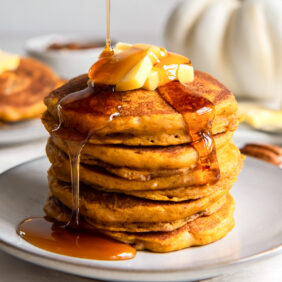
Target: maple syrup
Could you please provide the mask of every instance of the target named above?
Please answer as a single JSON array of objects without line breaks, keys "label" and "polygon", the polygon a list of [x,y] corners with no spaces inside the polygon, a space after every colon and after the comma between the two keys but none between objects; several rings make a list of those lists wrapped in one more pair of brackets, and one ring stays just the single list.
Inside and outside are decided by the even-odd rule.
[{"label": "maple syrup", "polygon": [[161,86],[160,84],[159,87],[177,79],[177,74],[179,69],[179,65],[182,64],[186,64],[192,66],[191,61],[187,58],[183,56],[169,52],[166,56],[162,57],[161,60],[154,65],[153,70],[157,71],[159,76],[159,81],[161,82]]},{"label": "maple syrup", "polygon": [[24,220],[19,226],[18,234],[25,240],[33,245],[45,250],[53,252],[58,254],[86,259],[107,260],[124,260],[133,258],[136,254],[136,250],[129,245],[118,242],[106,237],[98,232],[86,231],[81,228],[70,231],[62,224],[52,222],[42,217],[35,217]]},{"label": "maple syrup", "polygon": [[188,135],[191,137],[192,141],[191,145],[194,147],[198,154],[198,169],[195,170],[194,174],[197,179],[197,183],[206,184],[212,184],[218,181],[220,177],[220,172],[217,159],[215,144],[212,134],[212,125],[215,115],[215,111],[213,103],[194,90],[190,90],[189,85],[184,85],[177,82],[171,82],[157,88],[161,97],[179,113],[182,114],[186,124]]},{"label": "maple syrup", "polygon": [[134,66],[146,56],[148,51],[149,47],[145,48],[137,47],[131,47],[124,51],[117,54],[114,54],[110,56],[107,56],[107,51],[103,51],[102,55],[99,59],[90,69],[88,75],[90,80],[95,84],[99,84],[116,85]]},{"label": "maple syrup", "polygon": [[112,56],[114,53],[111,46],[110,31],[110,0],[106,0],[106,42],[105,47],[103,51],[100,55],[100,57],[103,57]]}]

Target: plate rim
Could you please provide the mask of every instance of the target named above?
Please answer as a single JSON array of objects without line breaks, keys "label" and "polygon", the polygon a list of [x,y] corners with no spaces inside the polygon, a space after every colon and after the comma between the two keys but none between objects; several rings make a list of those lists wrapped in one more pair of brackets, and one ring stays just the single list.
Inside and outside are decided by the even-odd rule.
[{"label": "plate rim", "polygon": [[[57,254],[43,250],[43,251],[58,256],[56,257],[49,257],[43,254],[36,253],[35,251],[21,248],[7,242],[0,238],[0,249],[11,255],[15,256],[18,258],[38,265],[56,270],[88,277],[97,278],[101,278],[106,277],[98,274],[94,276],[84,273],[75,271],[66,267],[71,266],[81,269],[91,269],[91,272],[96,271],[106,271],[111,273],[122,274],[126,276],[114,278],[117,281],[121,281],[121,279],[127,279],[133,274],[140,274],[143,276],[147,276],[151,279],[157,278],[156,275],[171,273],[182,275],[185,274],[191,274],[187,279],[198,278],[197,273],[208,273],[202,277],[210,277],[217,274],[226,272],[232,268],[234,269],[240,267],[241,265],[263,260],[269,258],[282,254],[282,244],[276,246],[270,249],[237,259],[229,260],[224,262],[211,264],[205,267],[201,266],[190,268],[184,267],[175,269],[173,268],[144,270],[132,269],[121,269],[117,267],[93,265],[86,262],[88,260],[80,259],[84,263],[73,261],[65,260],[66,256]],[[41,156],[19,164],[0,173],[0,180],[10,172],[18,168],[40,160],[48,159],[46,156]],[[262,163],[267,166],[272,166],[272,165],[252,157],[248,157],[246,158],[256,162]],[[44,261],[53,262],[51,266],[43,264]],[[53,264],[60,264],[65,266],[63,269],[54,265]],[[36,259],[40,259],[40,261],[36,261]],[[30,256],[27,259],[26,255]],[[147,275],[154,275],[154,277],[150,276]],[[172,281],[168,279],[167,281]]]}]

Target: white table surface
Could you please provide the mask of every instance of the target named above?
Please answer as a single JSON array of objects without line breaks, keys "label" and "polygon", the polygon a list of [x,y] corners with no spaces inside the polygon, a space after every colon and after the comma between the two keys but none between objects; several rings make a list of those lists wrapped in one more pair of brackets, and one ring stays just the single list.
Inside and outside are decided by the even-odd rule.
[{"label": "white table surface", "polygon": [[[80,282],[89,281],[89,279],[82,278],[43,268],[20,260],[0,251],[0,282],[15,282],[19,281],[24,282],[40,282],[48,281],[57,282],[65,281]],[[225,281],[238,282],[282,282],[282,254],[272,258],[254,263],[250,266],[246,267],[243,266],[241,270],[236,272],[206,280],[204,281],[219,282]],[[45,155],[44,147],[45,147],[46,140],[43,139],[27,143],[10,146],[0,146],[0,173],[23,162]],[[265,134],[252,132],[241,129],[235,137],[235,142],[241,145],[246,142],[252,142],[256,141],[265,142],[272,142],[277,143],[282,138],[275,136],[273,137]]]}]

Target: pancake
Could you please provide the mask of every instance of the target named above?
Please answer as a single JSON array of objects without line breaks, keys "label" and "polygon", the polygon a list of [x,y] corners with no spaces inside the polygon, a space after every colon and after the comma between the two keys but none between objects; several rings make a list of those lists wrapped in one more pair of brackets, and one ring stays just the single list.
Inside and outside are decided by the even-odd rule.
[{"label": "pancake", "polygon": [[28,119],[40,116],[46,108],[43,101],[44,97],[52,90],[61,84],[58,78],[49,67],[38,61],[30,58],[21,58],[20,63],[17,69],[13,71],[6,71],[0,75],[0,120],[8,122],[15,122],[24,119]]},{"label": "pancake", "polygon": [[[194,186],[204,185],[206,180],[201,177],[202,170],[198,168],[190,171],[186,174],[180,174],[164,177],[160,177],[145,181],[130,180],[116,176],[108,172],[104,168],[96,166],[89,166],[82,164],[80,166],[80,181],[97,189],[108,191],[129,191],[152,190],[172,189],[174,188]],[[49,142],[47,145],[46,150],[47,155],[52,165],[50,169],[50,172],[59,179],[63,181],[70,182],[70,170],[69,161],[67,155],[61,151],[53,144]],[[233,144],[229,143],[217,152],[218,163],[221,173],[221,177],[223,178],[227,177],[235,171],[241,166],[241,154],[237,147]]]},{"label": "pancake", "polygon": [[[117,176],[131,180],[146,181],[159,177],[166,177],[174,175],[184,175],[191,172],[189,171],[195,168],[197,164],[198,155],[195,149],[190,145],[182,145],[163,147],[130,147],[122,145],[98,145],[86,144],[80,155],[80,162],[88,165],[102,167],[107,171]],[[226,132],[215,136],[217,148],[220,149],[230,141],[233,134],[233,132]],[[57,137],[52,137],[49,143],[53,143],[62,151],[68,155],[68,147],[67,143]],[[72,142],[72,146],[78,146],[78,142]],[[107,163],[102,160],[107,160]]]},{"label": "pancake", "polygon": [[[81,137],[81,134],[86,134],[94,131],[91,129],[96,128],[98,120],[103,121],[106,125],[98,131],[92,134],[88,143],[97,144],[123,144],[135,146],[150,146],[154,145],[162,146],[182,144],[191,142],[191,138],[187,133],[186,125],[182,115],[178,113],[160,97],[157,91],[151,91],[140,89],[130,91],[116,92],[112,94],[119,103],[117,107],[119,112],[118,117],[114,118],[111,122],[108,122],[109,117],[102,114],[105,111],[101,109],[96,109],[99,105],[101,98],[98,94],[92,95],[86,112],[81,107],[64,114],[64,122],[71,130],[72,134]],[[215,118],[213,123],[212,132],[213,135],[231,130],[232,131],[236,129],[238,124],[237,107],[237,103],[232,93],[215,79],[206,73],[195,71],[195,78],[193,82],[186,85],[191,92],[200,91],[203,96],[211,101],[215,106]],[[60,100],[67,95],[86,88],[88,79],[87,75],[83,75],[69,81],[67,84],[53,91],[45,99],[45,103],[48,109],[44,114],[42,118],[43,123],[48,131],[52,134],[52,130],[58,126],[58,112],[57,107]],[[105,99],[103,107],[105,109],[111,106],[111,102]],[[112,92],[102,94],[110,96]],[[177,81],[170,83],[180,83]]]},{"label": "pancake", "polygon": [[165,232],[135,233],[135,234],[123,232],[119,232],[101,231],[105,234],[114,239],[132,245],[138,250],[147,250],[155,252],[167,252],[174,251],[194,246],[202,246],[219,240],[232,230],[235,224],[233,216],[235,208],[235,204],[233,199],[230,194],[225,204],[215,213],[209,216],[202,216],[178,229],[170,232]]},{"label": "pancake", "polygon": [[[185,86],[178,81],[171,81],[153,91],[138,89],[120,92],[115,90],[112,85],[88,84],[88,75],[81,75],[71,80],[63,86],[53,91],[44,99],[47,109],[41,119],[50,136],[46,148],[46,153],[51,164],[48,175],[50,193],[44,208],[47,217],[63,222],[69,222],[71,211],[74,206],[71,179],[79,182],[79,205],[80,227],[90,230],[98,231],[116,240],[133,245],[137,250],[150,250],[154,252],[167,252],[197,245],[204,245],[215,241],[226,235],[234,226],[233,216],[235,205],[229,192],[241,169],[243,158],[239,150],[232,142],[232,136],[238,125],[239,119],[237,111],[238,105],[232,93],[210,75],[195,70],[195,80]],[[73,170],[71,178],[71,169],[68,155],[70,152],[73,168],[75,160],[79,162],[79,171]],[[79,155],[71,155],[79,152],[79,148],[83,148]]]},{"label": "pancake", "polygon": [[[225,203],[215,212],[207,216],[201,216],[177,229],[169,232],[150,232],[136,233],[122,232],[108,231],[101,229],[99,231],[119,241],[133,245],[138,250],[147,250],[155,252],[168,252],[186,248],[192,246],[209,244],[222,238],[234,227],[234,222],[233,215],[235,207],[233,198],[228,193]],[[57,201],[53,201],[51,208],[45,210],[48,217],[64,222],[70,217],[70,211]],[[97,229],[89,224],[83,224],[84,228],[90,231]]]},{"label": "pancake", "polygon": [[[104,222],[100,222],[92,218],[85,216],[81,218],[92,226],[98,229],[113,231],[139,232],[162,231],[172,231],[179,228],[187,223],[192,221],[199,217],[204,215],[206,216],[210,215],[218,210],[226,201],[226,194],[217,201],[211,205],[203,211],[197,213],[182,219],[176,220],[169,222],[156,222],[152,223],[148,222],[146,223],[142,222],[136,223],[129,222],[121,223],[117,222],[109,224],[107,224]],[[70,218],[68,216],[70,209],[66,208],[55,196],[50,195],[47,200],[44,207],[45,212],[49,217],[54,218],[58,221],[64,222],[68,222]],[[58,212],[58,206],[67,210],[66,214]]]},{"label": "pancake", "polygon": [[[190,144],[186,144],[174,146],[149,146],[145,147],[137,146],[136,147],[119,145],[96,145],[87,143],[82,150],[80,158],[82,163],[93,165],[102,164],[103,167],[108,166],[107,170],[109,170],[115,174],[127,178],[123,175],[119,174],[117,170],[113,171],[113,167],[115,168],[120,167],[132,170],[142,170],[143,175],[147,171],[153,172],[160,170],[166,170],[166,174],[169,174],[169,170],[194,167],[197,161],[198,155],[195,149]],[[230,141],[233,135],[233,131],[227,131],[227,132],[220,134],[214,136],[215,145],[217,149],[220,149]],[[68,154],[68,146],[65,141],[58,137],[52,135],[51,141],[62,151]]]},{"label": "pancake", "polygon": [[[153,201],[117,193],[112,193],[102,192],[89,187],[89,186],[81,184],[80,187],[80,211],[81,215],[89,217],[98,222],[102,222],[106,225],[109,225],[117,223],[140,223],[144,222],[148,223],[163,222],[169,222],[186,218],[196,213],[203,211],[218,200],[228,192],[228,189],[221,191],[214,192],[213,194],[200,199],[178,202]],[[70,184],[59,181],[51,175],[49,175],[49,186],[51,194],[55,197],[67,207],[71,209],[72,207],[72,192]]]},{"label": "pancake", "polygon": [[[182,187],[171,189],[158,190],[136,191],[123,191],[123,193],[137,197],[147,199],[159,201],[168,201],[177,202],[189,200],[197,199],[208,196],[215,192],[222,191],[227,189],[231,189],[233,185],[237,178],[234,176],[232,177],[222,178],[214,184],[209,184],[201,186]],[[234,175],[238,175],[241,169],[242,165],[234,171]]]}]

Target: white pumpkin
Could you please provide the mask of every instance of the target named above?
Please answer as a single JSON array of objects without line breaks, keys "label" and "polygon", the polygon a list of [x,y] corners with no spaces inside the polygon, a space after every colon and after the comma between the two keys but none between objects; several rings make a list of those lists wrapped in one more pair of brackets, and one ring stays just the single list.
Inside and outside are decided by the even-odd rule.
[{"label": "white pumpkin", "polygon": [[170,50],[184,54],[191,59],[194,67],[210,73],[223,83],[239,97],[253,98],[265,102],[282,105],[282,0],[187,0],[180,3],[172,13],[167,22],[165,33],[166,47]]}]

